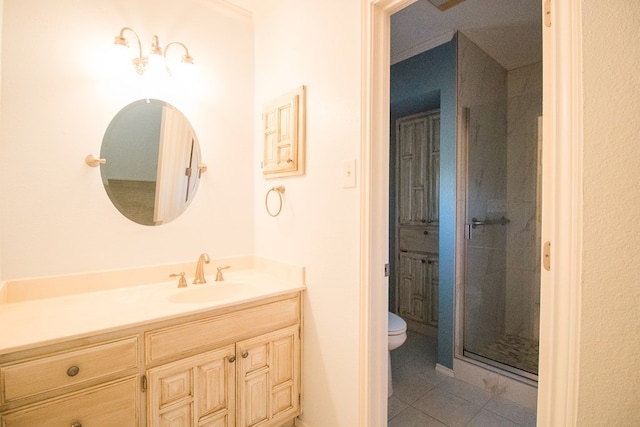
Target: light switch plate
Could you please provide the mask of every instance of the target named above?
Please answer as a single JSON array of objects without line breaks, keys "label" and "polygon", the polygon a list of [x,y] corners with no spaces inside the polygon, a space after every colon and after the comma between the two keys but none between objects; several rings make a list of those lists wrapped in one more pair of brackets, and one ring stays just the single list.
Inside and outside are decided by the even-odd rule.
[{"label": "light switch plate", "polygon": [[356,162],[357,161],[353,160],[343,162],[343,188],[354,188],[356,185]]}]

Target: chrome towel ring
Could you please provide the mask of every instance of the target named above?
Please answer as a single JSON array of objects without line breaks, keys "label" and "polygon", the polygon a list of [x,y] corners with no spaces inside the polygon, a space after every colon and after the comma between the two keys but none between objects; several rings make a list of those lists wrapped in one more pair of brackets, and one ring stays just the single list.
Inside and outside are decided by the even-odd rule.
[{"label": "chrome towel ring", "polygon": [[[285,186],[278,186],[273,188],[269,189],[265,197],[265,207],[267,211],[270,216],[275,217],[279,215],[282,209],[283,203],[282,195],[285,191]],[[278,196],[279,200],[278,209],[274,214],[269,207],[268,199],[269,201],[269,196],[271,192],[275,192]]]}]

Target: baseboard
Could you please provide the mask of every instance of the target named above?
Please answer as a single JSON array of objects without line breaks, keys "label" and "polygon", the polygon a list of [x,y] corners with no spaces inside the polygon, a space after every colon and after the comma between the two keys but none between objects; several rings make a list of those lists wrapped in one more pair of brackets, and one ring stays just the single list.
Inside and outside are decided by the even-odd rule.
[{"label": "baseboard", "polygon": [[455,374],[453,370],[444,366],[440,364],[436,363],[435,370],[440,373],[449,377],[455,377]]}]

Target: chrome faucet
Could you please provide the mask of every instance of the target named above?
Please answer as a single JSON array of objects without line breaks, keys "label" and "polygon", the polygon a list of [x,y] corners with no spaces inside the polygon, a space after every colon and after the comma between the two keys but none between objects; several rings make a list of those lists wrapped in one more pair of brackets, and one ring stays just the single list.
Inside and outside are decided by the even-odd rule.
[{"label": "chrome faucet", "polygon": [[203,264],[208,264],[210,261],[208,254],[204,253],[200,255],[198,260],[194,279],[192,284],[202,284],[206,283],[204,275],[204,268]]}]

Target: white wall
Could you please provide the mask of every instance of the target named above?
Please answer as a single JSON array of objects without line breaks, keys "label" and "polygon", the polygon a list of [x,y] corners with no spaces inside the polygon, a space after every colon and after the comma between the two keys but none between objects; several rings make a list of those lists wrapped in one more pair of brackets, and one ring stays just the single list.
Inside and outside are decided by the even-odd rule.
[{"label": "white wall", "polygon": [[637,139],[640,134],[640,85],[638,75],[640,67],[640,50],[637,45],[639,37],[640,3],[626,0],[613,0],[603,9],[601,1],[583,0],[584,104],[584,237],[580,370],[578,426],[626,426],[640,423],[639,351],[640,347],[640,234],[637,224],[640,211],[640,188],[638,184],[640,167],[640,146]]},{"label": "white wall", "polygon": [[[305,421],[311,426],[357,426],[358,401],[359,261],[360,182],[355,189],[342,189],[342,161],[360,158],[360,2],[339,0],[303,2],[293,0],[262,2],[253,29],[251,16],[212,0],[191,0],[187,3],[164,0],[90,2],[34,0],[4,0],[4,25],[2,52],[2,136],[0,148],[1,217],[2,280],[194,260],[205,250],[213,257],[251,253],[306,266],[308,290],[305,302]],[[129,222],[112,206],[101,185],[99,170],[84,165],[85,155],[99,152],[102,136],[113,115],[130,101],[145,97],[161,98],[180,108],[190,120],[199,138],[204,159],[209,167],[195,200],[184,215],[166,226],[148,228]],[[260,170],[260,105],[302,84],[307,85],[307,173],[301,177],[264,180]],[[113,39],[123,25],[134,27],[146,45],[155,33],[163,44],[176,40],[186,43],[196,61],[196,74],[189,84],[174,82],[163,88],[150,86],[129,75],[116,74],[107,60]],[[267,189],[281,183],[286,189],[283,213],[274,219],[263,208]]]},{"label": "white wall", "polygon": [[[191,260],[204,250],[217,256],[254,253],[307,266],[305,361],[306,423],[310,426],[357,426],[358,262],[360,182],[355,190],[342,189],[340,177],[342,160],[359,159],[360,121],[360,2],[356,0],[299,1],[279,0],[265,2],[255,20],[255,106],[253,110],[253,50],[250,17],[204,0],[181,2],[158,0],[87,2],[74,0],[0,0],[3,9],[0,168],[0,242],[2,279],[8,279]],[[636,219],[640,206],[640,190],[637,184],[640,156],[638,143],[640,100],[636,71],[640,68],[640,52],[637,48],[640,3],[616,0],[605,9],[596,0],[584,0],[585,161],[583,286],[579,410],[579,425],[634,425],[639,419],[637,369],[640,322],[640,265]],[[112,207],[101,187],[99,171],[82,163],[87,153],[98,153],[103,132],[113,115],[128,102],[144,96],[162,97],[180,108],[190,119],[200,139],[204,158],[210,168],[193,204],[182,218],[160,228],[147,228],[128,222]],[[131,25],[147,41],[156,33],[164,44],[175,39],[187,43],[197,63],[196,87],[181,93],[174,85],[163,90],[113,78],[102,59],[118,30]],[[264,181],[259,169],[259,133],[246,123],[258,125],[261,103],[301,84],[308,85],[308,167],[303,177]],[[284,212],[275,220],[264,212],[264,193],[275,184],[286,185]]]},{"label": "white wall", "polygon": [[[253,40],[251,16],[237,8],[216,1],[190,0],[179,2],[168,0],[115,0],[96,2],[69,0],[5,0],[2,54],[2,130],[0,152],[1,254],[2,280],[195,260],[201,252],[208,252],[211,257],[251,254],[253,250]],[[99,170],[87,167],[83,160],[88,153],[98,154],[104,132],[114,114],[131,101],[147,97],[160,98],[176,106],[188,117],[199,138],[204,161],[209,167],[194,201],[184,215],[169,224],[158,227],[144,227],[126,220],[111,204],[101,184]],[[148,51],[153,34],[158,35],[162,45],[175,41],[185,42],[195,60],[194,74],[189,81],[172,79],[161,87],[146,82],[129,69],[117,71],[112,60],[113,40],[123,26],[133,27],[142,39],[144,49]],[[179,56],[181,50],[172,48],[169,52]]]},{"label": "white wall", "polygon": [[[264,7],[255,15],[256,94],[255,221],[255,250],[257,255],[268,256],[306,267],[305,329],[304,368],[305,412],[302,419],[308,426],[358,426],[358,369],[360,361],[358,353],[359,305],[359,202],[361,183],[354,189],[343,189],[341,176],[343,161],[357,159],[360,167],[360,95],[361,75],[360,14],[361,2],[357,0],[317,0],[313,1],[284,0],[271,2],[269,7]],[[258,169],[261,154],[259,118],[262,104],[301,85],[307,85],[307,167],[305,176],[265,180]],[[269,217],[263,206],[265,194],[270,187],[281,184],[286,187],[283,212],[276,218]]]},{"label": "white wall", "polygon": [[[0,82],[2,79],[2,45],[3,23],[3,15],[1,11],[4,9],[4,0],[0,0]],[[0,224],[2,224],[2,220],[4,209],[4,201],[0,195]],[[3,278],[2,271],[2,246],[0,243],[0,278]],[[2,226],[0,226],[0,242],[3,242],[3,237]],[[0,107],[0,131],[2,128],[2,110]],[[2,95],[1,84],[0,87],[0,106],[2,102]],[[2,161],[2,151],[0,148],[0,165]],[[0,299],[2,298],[2,294],[5,289],[0,289]],[[0,178],[0,192],[2,187],[2,181]],[[0,143],[1,145],[1,138]]]}]

